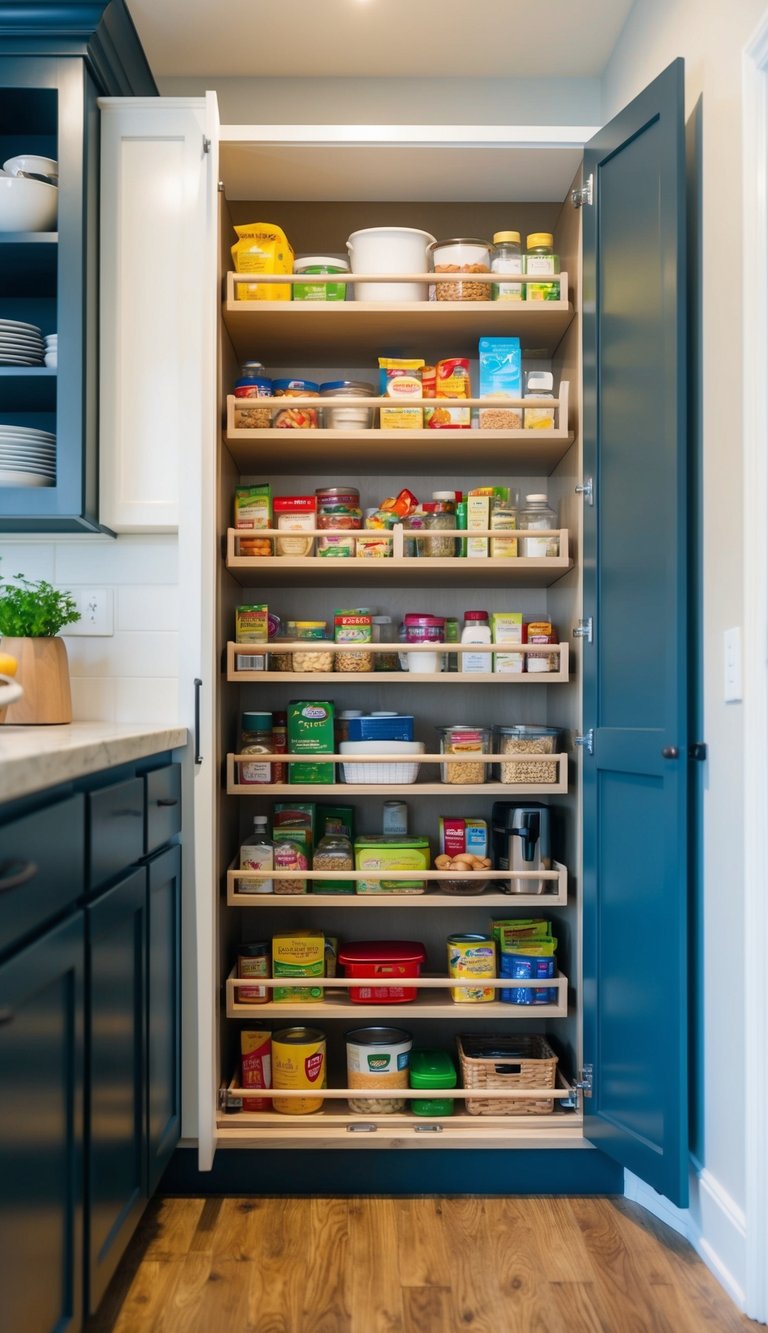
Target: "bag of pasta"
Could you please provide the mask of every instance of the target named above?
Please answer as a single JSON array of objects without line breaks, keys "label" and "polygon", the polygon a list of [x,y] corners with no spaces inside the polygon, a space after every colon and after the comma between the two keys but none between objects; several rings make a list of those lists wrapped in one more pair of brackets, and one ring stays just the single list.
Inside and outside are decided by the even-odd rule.
[{"label": "bag of pasta", "polygon": [[[231,249],[235,272],[240,273],[269,274],[293,272],[294,250],[281,228],[274,224],[257,222],[234,227],[238,239]],[[235,287],[237,300],[291,301],[291,284],[237,283]]]}]

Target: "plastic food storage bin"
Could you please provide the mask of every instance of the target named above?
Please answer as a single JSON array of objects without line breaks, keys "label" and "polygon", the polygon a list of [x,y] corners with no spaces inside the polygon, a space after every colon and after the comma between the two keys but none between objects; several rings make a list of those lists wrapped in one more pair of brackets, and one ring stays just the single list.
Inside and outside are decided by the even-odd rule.
[{"label": "plastic food storage bin", "polygon": [[[339,752],[346,757],[342,765],[345,783],[372,784],[410,784],[416,782],[420,765],[406,757],[424,753],[424,742],[384,740],[373,740],[341,742]],[[390,754],[396,758],[393,762],[355,763],[353,757],[366,754]]]},{"label": "plastic food storage bin", "polygon": [[437,729],[440,734],[440,753],[464,756],[460,761],[441,764],[441,781],[450,784],[484,784],[488,778],[490,765],[477,759],[477,755],[490,753],[490,741],[491,733],[489,728],[464,725],[443,726]]},{"label": "plastic food storage bin", "polygon": [[418,977],[426,957],[425,947],[420,942],[402,941],[361,941],[344,944],[339,948],[338,961],[343,968],[345,977],[364,980],[370,984],[349,987],[349,1000],[354,1003],[401,1003],[415,1000],[418,994],[417,988],[405,985],[379,986],[370,983],[378,979],[386,981]]},{"label": "plastic food storage bin", "polygon": [[556,758],[550,762],[529,762],[526,756],[547,754],[558,755],[561,742],[561,728],[530,724],[502,725],[498,724],[493,727],[493,752],[501,757],[494,767],[494,774],[502,783],[532,785],[558,782],[558,763]]},{"label": "plastic food storage bin", "polygon": [[[411,1052],[409,1072],[409,1084],[412,1089],[434,1090],[455,1088],[457,1083],[457,1073],[454,1062],[447,1052],[439,1050],[419,1050]],[[422,1099],[413,1099],[410,1104],[411,1112],[416,1115],[425,1116],[444,1116],[454,1114],[454,1100],[430,1096]]]}]

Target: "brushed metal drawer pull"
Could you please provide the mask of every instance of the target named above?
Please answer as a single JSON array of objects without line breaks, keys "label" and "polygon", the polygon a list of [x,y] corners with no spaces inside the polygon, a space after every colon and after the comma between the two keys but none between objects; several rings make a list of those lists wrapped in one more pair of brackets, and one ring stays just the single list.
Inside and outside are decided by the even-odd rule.
[{"label": "brushed metal drawer pull", "polygon": [[158,798],[156,804],[162,807],[171,807],[178,804],[178,798]]},{"label": "brushed metal drawer pull", "polygon": [[13,859],[0,863],[0,876],[4,870],[6,875],[0,877],[0,893],[11,891],[31,881],[38,874],[38,865],[33,862],[24,862],[18,859]]}]

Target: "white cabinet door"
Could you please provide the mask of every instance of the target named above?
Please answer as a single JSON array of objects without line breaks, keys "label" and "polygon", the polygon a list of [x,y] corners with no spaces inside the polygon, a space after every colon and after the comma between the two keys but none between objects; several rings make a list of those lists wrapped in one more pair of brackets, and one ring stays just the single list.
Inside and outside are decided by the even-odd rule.
[{"label": "white cabinet door", "polygon": [[180,472],[207,427],[200,369],[207,364],[205,301],[209,298],[202,276],[207,270],[212,162],[207,99],[163,99],[101,98],[101,107],[100,510],[100,522],[117,533],[174,531],[178,528]]}]

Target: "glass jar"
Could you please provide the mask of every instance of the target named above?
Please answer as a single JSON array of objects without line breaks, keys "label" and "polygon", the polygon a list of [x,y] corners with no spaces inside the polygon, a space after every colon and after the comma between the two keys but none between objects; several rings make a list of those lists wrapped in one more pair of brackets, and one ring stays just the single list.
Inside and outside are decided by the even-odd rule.
[{"label": "glass jar", "polygon": [[[492,272],[502,274],[523,275],[523,262],[520,232],[516,231],[501,231],[494,233],[490,267]],[[525,299],[525,285],[521,282],[505,282],[492,283],[491,296],[493,300],[510,301],[521,301]]]},{"label": "glass jar", "polygon": [[420,508],[401,518],[404,531],[404,553],[406,557],[417,558],[426,554],[426,542],[422,540],[417,540],[413,538],[409,538],[408,533],[414,531],[418,532],[425,531],[427,526],[427,515],[424,508]]},{"label": "glass jar", "polygon": [[[425,528],[430,532],[455,532],[457,526],[455,497],[453,492],[434,492],[433,501],[424,504],[426,519]],[[423,554],[430,557],[451,558],[455,556],[458,543],[453,537],[447,536],[431,537],[421,544],[424,548]]]},{"label": "glass jar", "polygon": [[[442,643],[444,636],[445,618],[421,613],[406,613],[403,623],[403,636],[406,643],[414,644]],[[437,651],[425,652],[406,652],[402,655],[401,662],[405,669],[414,674],[436,673],[441,670],[443,655]]]},{"label": "glass jar", "polygon": [[[372,620],[372,634],[374,643],[387,643],[392,641],[392,618],[387,615],[373,615]],[[392,653],[375,653],[374,671],[397,671],[399,667],[398,656],[393,644]]]},{"label": "glass jar", "polygon": [[240,754],[253,756],[253,759],[239,765],[239,780],[241,785],[262,785],[272,783],[272,765],[257,758],[274,753],[272,739],[272,713],[254,712],[243,712],[241,721]]},{"label": "glass jar", "polygon": [[258,405],[250,400],[271,399],[273,394],[273,381],[266,374],[264,367],[260,362],[251,361],[243,363],[240,374],[234,385],[234,424],[236,429],[257,429],[270,428],[272,423],[272,408],[267,405]]},{"label": "glass jar", "polygon": [[317,523],[318,529],[333,529],[338,530],[330,535],[318,535],[316,545],[316,554],[322,558],[354,558],[356,550],[356,537],[344,534],[356,532],[362,529],[362,512],[359,508],[353,509],[343,505],[335,506],[328,505],[318,510]]},{"label": "glass jar", "polygon": [[374,408],[361,405],[344,405],[343,398],[376,397],[376,389],[368,382],[339,380],[327,382],[320,385],[320,394],[323,399],[340,400],[322,408],[323,427],[330,429],[350,431],[370,428],[373,424]]},{"label": "glass jar", "polygon": [[[354,854],[351,839],[341,832],[328,832],[318,843],[313,855],[312,870],[327,872],[354,870]],[[334,880],[332,875],[327,879],[312,882],[312,892],[323,893],[332,892],[355,893],[355,883],[350,880]]]},{"label": "glass jar", "polygon": [[[544,276],[558,274],[560,270],[559,257],[554,253],[552,233],[533,233],[526,236],[525,275]],[[526,283],[526,300],[531,301],[552,301],[560,299],[560,283],[552,281]]]},{"label": "glass jar", "polygon": [[[495,768],[497,777],[502,783],[532,785],[557,782],[559,764],[556,757],[561,733],[559,728],[541,725],[518,724],[514,725],[493,725],[493,751],[501,757]],[[532,755],[553,755],[552,761],[531,761],[527,758]]]},{"label": "glass jar", "polygon": [[[537,398],[554,399],[554,378],[552,372],[542,371],[526,371],[524,398]],[[527,407],[524,411],[524,429],[537,429],[554,430],[555,422],[554,407],[540,405],[535,407]]]},{"label": "glass jar", "polygon": [[450,784],[477,784],[486,783],[489,765],[473,757],[483,753],[490,754],[490,728],[462,725],[438,727],[440,735],[440,753],[445,754],[466,756],[462,761],[441,764],[441,781]]},{"label": "glass jar", "polygon": [[[486,240],[468,238],[455,238],[447,240],[436,241],[428,246],[432,270],[437,274],[461,273],[466,274],[490,274],[491,247]],[[473,281],[471,276],[451,281],[439,281],[429,289],[429,300],[473,302],[490,300],[490,283]]]},{"label": "glass jar", "polygon": [[[527,495],[525,507],[519,511],[519,529],[528,531],[557,529],[558,525],[557,513],[549,506],[546,494],[537,493]],[[519,546],[520,554],[525,557],[557,557],[559,553],[559,538],[554,537],[533,537],[521,538]]]},{"label": "glass jar", "polygon": [[[493,507],[490,516],[490,527],[492,531],[510,532],[516,530],[518,525],[518,512],[516,507],[508,504],[500,503]],[[509,558],[518,556],[518,542],[516,537],[490,537],[490,553],[492,557],[500,557]]]}]

